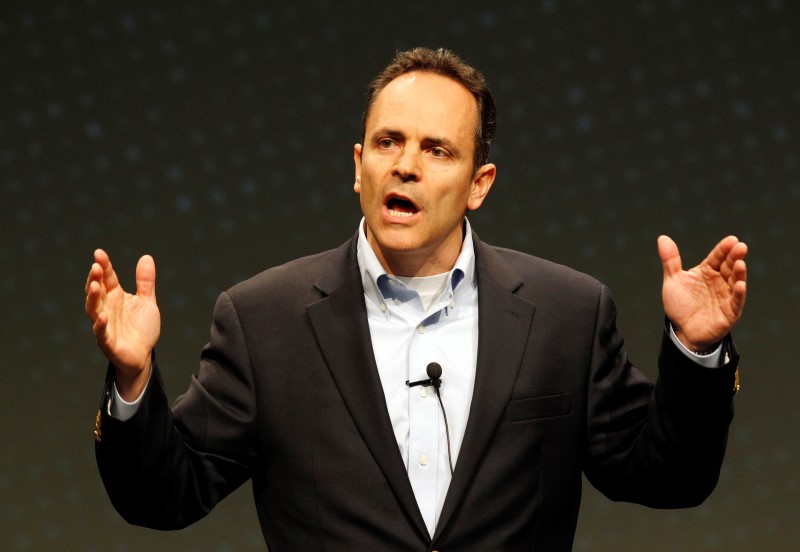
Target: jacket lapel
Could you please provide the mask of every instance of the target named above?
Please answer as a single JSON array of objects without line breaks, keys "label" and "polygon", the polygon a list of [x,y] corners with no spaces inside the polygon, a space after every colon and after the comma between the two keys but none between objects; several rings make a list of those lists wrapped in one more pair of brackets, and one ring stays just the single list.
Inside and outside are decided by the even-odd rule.
[{"label": "jacket lapel", "polygon": [[422,536],[428,538],[427,530],[415,498],[392,428],[372,348],[361,277],[356,258],[356,237],[338,249],[326,275],[317,282],[316,287],[326,296],[306,307],[313,329],[334,381],[351,416],[366,445],[396,496]]},{"label": "jacket lapel", "polygon": [[448,524],[468,487],[480,461],[495,432],[496,427],[501,421],[511,395],[529,336],[535,308],[531,303],[514,294],[522,283],[517,275],[490,246],[484,244],[473,234],[475,249],[479,296],[479,338],[475,383],[472,402],[463,441],[454,473],[434,536],[434,541]]}]

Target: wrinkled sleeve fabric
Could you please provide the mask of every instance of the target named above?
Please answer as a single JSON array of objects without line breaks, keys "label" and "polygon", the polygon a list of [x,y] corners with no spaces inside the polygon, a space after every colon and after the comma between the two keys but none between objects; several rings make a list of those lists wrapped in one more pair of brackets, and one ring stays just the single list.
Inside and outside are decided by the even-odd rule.
[{"label": "wrinkled sleeve fabric", "polygon": [[624,351],[622,338],[616,326],[616,310],[608,289],[603,287],[600,294],[587,397],[587,442],[584,472],[593,485],[611,499],[638,503],[657,508],[678,508],[698,505],[706,499],[717,483],[727,441],[728,429],[733,417],[733,398],[734,374],[740,357],[729,335],[722,343],[720,368],[712,370],[701,367],[681,352],[664,331],[658,365],[659,375],[654,387],[633,367]]},{"label": "wrinkled sleeve fabric", "polygon": [[188,390],[170,409],[157,364],[137,413],[127,421],[119,421],[109,416],[108,403],[113,397],[113,367],[109,368],[101,410],[102,438],[96,443],[96,457],[102,479],[115,508],[129,523],[160,529],[175,529],[184,527],[203,517],[221,500],[249,478],[257,455],[256,418],[253,382],[247,347],[235,308],[229,296],[224,292],[216,303],[210,339],[202,353],[199,371],[193,376]]}]

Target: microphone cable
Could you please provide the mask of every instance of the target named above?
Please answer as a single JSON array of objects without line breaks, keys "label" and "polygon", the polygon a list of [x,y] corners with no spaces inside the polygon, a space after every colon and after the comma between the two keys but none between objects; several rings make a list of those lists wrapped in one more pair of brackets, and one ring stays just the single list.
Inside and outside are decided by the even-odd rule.
[{"label": "microphone cable", "polygon": [[434,362],[427,364],[426,371],[429,379],[412,382],[406,381],[406,385],[410,388],[419,385],[426,386],[433,386],[444,418],[447,444],[448,459],[451,476],[452,477],[454,470],[452,460],[451,446],[448,421],[441,397],[440,393],[442,369],[441,364]]}]

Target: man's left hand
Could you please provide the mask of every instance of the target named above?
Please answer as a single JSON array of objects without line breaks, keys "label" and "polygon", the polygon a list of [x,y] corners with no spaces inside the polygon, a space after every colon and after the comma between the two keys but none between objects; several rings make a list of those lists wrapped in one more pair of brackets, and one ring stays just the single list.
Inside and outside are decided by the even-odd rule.
[{"label": "man's left hand", "polygon": [[747,245],[734,236],[729,236],[720,241],[701,263],[687,271],[683,271],[678,246],[670,237],[663,235],[658,238],[658,250],[664,269],[662,298],[666,315],[672,324],[677,338],[691,351],[702,352],[714,348],[730,331],[741,315],[745,303],[746,291],[746,265],[745,260],[748,250]]}]

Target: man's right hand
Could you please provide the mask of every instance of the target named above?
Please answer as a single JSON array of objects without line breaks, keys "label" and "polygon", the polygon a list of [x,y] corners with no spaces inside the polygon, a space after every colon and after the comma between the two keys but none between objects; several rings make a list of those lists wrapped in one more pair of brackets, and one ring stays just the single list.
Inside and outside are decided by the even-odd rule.
[{"label": "man's right hand", "polygon": [[115,368],[115,383],[120,396],[127,401],[133,401],[141,394],[149,378],[152,352],[160,334],[160,315],[155,296],[155,264],[153,258],[147,255],[141,257],[136,268],[136,295],[126,293],[122,288],[106,252],[99,248],[94,253],[95,261],[90,268],[85,287],[86,298],[85,309],[93,324],[93,331],[99,347]]}]

